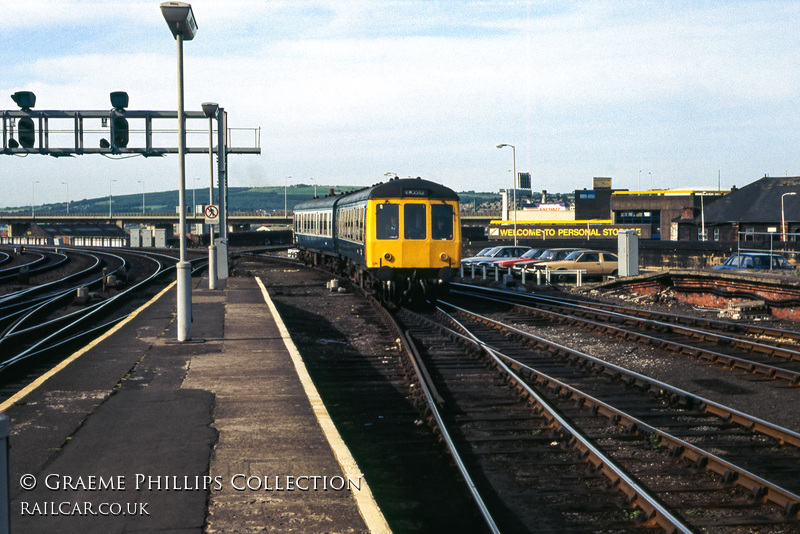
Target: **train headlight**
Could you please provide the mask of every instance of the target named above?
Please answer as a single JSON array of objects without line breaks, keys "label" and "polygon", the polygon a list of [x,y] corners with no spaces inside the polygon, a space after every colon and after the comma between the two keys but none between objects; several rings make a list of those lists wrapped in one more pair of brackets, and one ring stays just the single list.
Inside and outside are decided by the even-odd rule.
[{"label": "train headlight", "polygon": [[391,253],[387,252],[383,256],[386,261],[391,261],[394,259]]},{"label": "train headlight", "polygon": [[447,261],[449,258],[449,256],[445,253],[444,252],[439,255],[441,256],[439,256],[442,261]]}]

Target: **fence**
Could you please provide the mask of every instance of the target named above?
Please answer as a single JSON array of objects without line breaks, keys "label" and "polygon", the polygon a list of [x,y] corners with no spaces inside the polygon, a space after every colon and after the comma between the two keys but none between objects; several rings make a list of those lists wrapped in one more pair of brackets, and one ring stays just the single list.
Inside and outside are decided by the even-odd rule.
[{"label": "fence", "polygon": [[[536,285],[542,285],[542,278],[546,284],[551,284],[551,278],[555,277],[559,282],[563,282],[575,276],[576,286],[581,286],[583,277],[586,273],[586,270],[563,270],[554,271],[547,269],[524,268],[520,270],[521,283],[524,285],[529,280],[536,279]],[[487,280],[489,276],[493,276],[495,282],[501,282],[501,270],[508,271],[502,276],[503,283],[510,284],[513,280],[514,274],[511,267],[505,268],[495,265],[494,266],[480,265],[480,266],[473,264],[466,267],[463,263],[460,268],[460,275],[462,279],[467,274],[475,280],[477,271],[482,280]]]},{"label": "fence", "polygon": [[788,233],[784,234],[773,232],[757,232],[746,231],[738,233],[738,252],[763,253],[781,253],[794,255],[797,254],[797,245],[800,240],[800,234],[796,233]]}]

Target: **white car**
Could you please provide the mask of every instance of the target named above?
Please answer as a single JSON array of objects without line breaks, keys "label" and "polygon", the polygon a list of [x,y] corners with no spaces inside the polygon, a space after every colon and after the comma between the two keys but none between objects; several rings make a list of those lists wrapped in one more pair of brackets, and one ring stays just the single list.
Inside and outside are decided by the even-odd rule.
[{"label": "white car", "polygon": [[480,266],[486,265],[491,267],[494,261],[503,259],[518,258],[531,249],[531,247],[511,246],[499,246],[491,249],[488,252],[482,251],[476,256],[462,260],[462,265],[467,266],[473,265]]}]

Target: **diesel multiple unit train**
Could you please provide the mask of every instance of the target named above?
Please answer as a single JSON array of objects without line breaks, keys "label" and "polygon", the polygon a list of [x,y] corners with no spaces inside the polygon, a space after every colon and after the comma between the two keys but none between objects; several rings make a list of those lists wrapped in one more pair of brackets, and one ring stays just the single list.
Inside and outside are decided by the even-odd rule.
[{"label": "diesel multiple unit train", "polygon": [[321,266],[341,276],[346,276],[365,289],[372,290],[384,300],[395,302],[430,300],[454,277],[460,264],[461,247],[459,197],[453,190],[433,182],[417,178],[413,179],[395,179],[355,192],[318,198],[297,204],[294,208],[294,236],[300,259],[309,264]]}]

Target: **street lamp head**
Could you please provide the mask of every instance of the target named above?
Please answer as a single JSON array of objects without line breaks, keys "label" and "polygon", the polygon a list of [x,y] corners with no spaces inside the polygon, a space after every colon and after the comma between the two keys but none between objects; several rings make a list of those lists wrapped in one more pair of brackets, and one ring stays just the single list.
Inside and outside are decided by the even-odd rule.
[{"label": "street lamp head", "polygon": [[209,102],[201,103],[201,107],[206,117],[211,118],[215,117],[217,113],[219,107],[217,103]]},{"label": "street lamp head", "polygon": [[183,2],[165,2],[160,5],[162,13],[175,39],[181,34],[183,40],[192,40],[196,33],[198,27],[194,18],[191,5]]},{"label": "street lamp head", "polygon": [[504,144],[499,144],[495,146],[498,148],[502,148],[510,145]]}]

